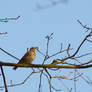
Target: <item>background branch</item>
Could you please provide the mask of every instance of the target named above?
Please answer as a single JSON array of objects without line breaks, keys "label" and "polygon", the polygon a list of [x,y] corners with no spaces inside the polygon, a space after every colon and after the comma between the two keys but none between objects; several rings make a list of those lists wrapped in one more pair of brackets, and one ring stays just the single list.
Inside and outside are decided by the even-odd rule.
[{"label": "background branch", "polygon": [[20,18],[20,16],[15,17],[17,18],[8,18],[0,19],[0,22],[7,22],[11,20],[16,20]]},{"label": "background branch", "polygon": [[4,67],[0,66],[3,78],[5,90],[5,92],[8,92],[8,90],[5,77],[4,73],[3,68]]}]

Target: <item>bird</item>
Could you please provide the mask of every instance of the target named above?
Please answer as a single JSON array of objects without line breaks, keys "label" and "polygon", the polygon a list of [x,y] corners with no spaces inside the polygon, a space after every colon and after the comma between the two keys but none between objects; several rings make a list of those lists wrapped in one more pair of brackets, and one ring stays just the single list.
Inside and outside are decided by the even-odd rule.
[{"label": "bird", "polygon": [[[19,60],[18,64],[29,64],[33,62],[36,56],[35,52],[37,48],[38,47],[31,47],[30,50],[25,53],[23,57]],[[19,67],[15,66],[14,65],[13,70],[15,70]]]}]

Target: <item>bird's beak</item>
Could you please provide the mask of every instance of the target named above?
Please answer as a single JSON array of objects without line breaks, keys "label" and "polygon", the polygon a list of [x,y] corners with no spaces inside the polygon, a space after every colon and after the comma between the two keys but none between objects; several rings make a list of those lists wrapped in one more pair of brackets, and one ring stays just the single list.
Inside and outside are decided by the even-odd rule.
[{"label": "bird's beak", "polygon": [[37,47],[35,47],[35,49],[40,49]]}]

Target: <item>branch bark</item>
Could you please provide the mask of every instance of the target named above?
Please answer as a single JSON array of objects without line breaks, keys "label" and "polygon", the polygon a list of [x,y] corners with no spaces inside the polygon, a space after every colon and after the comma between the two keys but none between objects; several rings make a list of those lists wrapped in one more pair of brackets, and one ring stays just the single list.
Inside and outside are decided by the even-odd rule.
[{"label": "branch bark", "polygon": [[75,65],[65,66],[67,65],[63,66],[65,65],[61,65],[47,64],[43,64],[45,65],[39,64],[18,64],[12,63],[0,62],[0,65],[3,66],[14,66],[28,68],[58,68],[59,70],[59,68],[72,69],[81,69],[88,68],[92,67],[92,64],[88,65]]}]

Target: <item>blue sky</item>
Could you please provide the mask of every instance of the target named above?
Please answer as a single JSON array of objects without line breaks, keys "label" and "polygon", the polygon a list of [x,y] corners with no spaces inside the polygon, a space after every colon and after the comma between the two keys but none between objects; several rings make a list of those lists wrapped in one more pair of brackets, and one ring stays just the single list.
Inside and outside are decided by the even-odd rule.
[{"label": "blue sky", "polygon": [[[27,48],[29,48],[33,46],[38,46],[41,51],[44,52],[45,52],[46,42],[45,36],[54,33],[53,38],[52,40],[51,40],[49,53],[51,54],[59,50],[60,46],[60,43],[63,43],[63,49],[67,48],[68,44],[71,43],[71,45],[74,49],[75,50],[85,35],[85,31],[77,21],[77,19],[78,19],[84,23],[84,24],[89,26],[90,28],[92,25],[92,15],[91,11],[92,7],[92,0],[67,0],[67,2],[62,3],[62,2],[54,6],[38,10],[40,9],[37,8],[37,4],[44,7],[49,5],[50,6],[51,6],[51,2],[48,0],[49,1],[37,0],[1,0],[0,9],[0,18],[16,17],[19,16],[21,17],[18,20],[14,21],[10,21],[6,23],[0,23],[1,32],[8,32],[8,34],[6,35],[0,36],[1,37],[0,42],[1,43],[0,46],[1,47],[12,54],[19,58],[21,58],[24,54],[25,53]],[[11,67],[4,67],[6,77],[8,85],[12,79],[13,83],[17,83],[22,81],[32,72],[31,69],[23,69],[19,68],[18,70],[14,71],[13,71]],[[38,90],[38,86],[37,82],[39,78],[39,74],[35,74],[23,85],[17,87],[9,88],[9,92],[20,92],[18,91],[27,92],[37,92]],[[82,80],[77,82],[81,84],[80,88],[79,85],[78,83],[77,85],[78,87],[77,92],[91,92],[92,90],[92,88],[88,85]],[[1,54],[0,60],[3,61],[8,62],[17,63],[18,61],[11,57],[5,54],[1,51],[0,52],[0,56]],[[34,62],[34,63],[38,63],[38,64],[42,62],[43,58],[37,51],[37,57]],[[61,84],[63,83],[59,83],[59,86],[57,81],[52,81],[56,83],[57,83],[58,86],[55,87],[61,86],[59,87],[63,90],[62,92],[68,92],[67,89],[66,90]],[[86,47],[88,51],[90,51],[89,48],[92,48],[90,43],[90,45],[85,45],[84,49],[80,51],[82,52],[79,53],[83,53],[85,50]],[[91,76],[91,72],[89,68],[88,71],[90,72],[84,72],[86,69],[79,71],[86,73],[83,75],[90,76]],[[43,80],[47,83],[42,84],[44,85],[43,90],[45,86],[48,90],[48,85],[46,80],[45,79]],[[70,85],[74,82],[71,82],[63,80],[65,83]],[[68,70],[66,69],[63,71],[68,73]],[[54,57],[57,58],[58,58],[58,56]],[[48,91],[43,91],[46,92],[50,92]],[[84,59],[87,60],[87,59],[88,58]],[[70,88],[74,86],[69,87]],[[5,90],[1,91],[4,92],[4,91]],[[72,71],[74,70],[69,70]],[[1,82],[1,78],[0,80]]]}]

